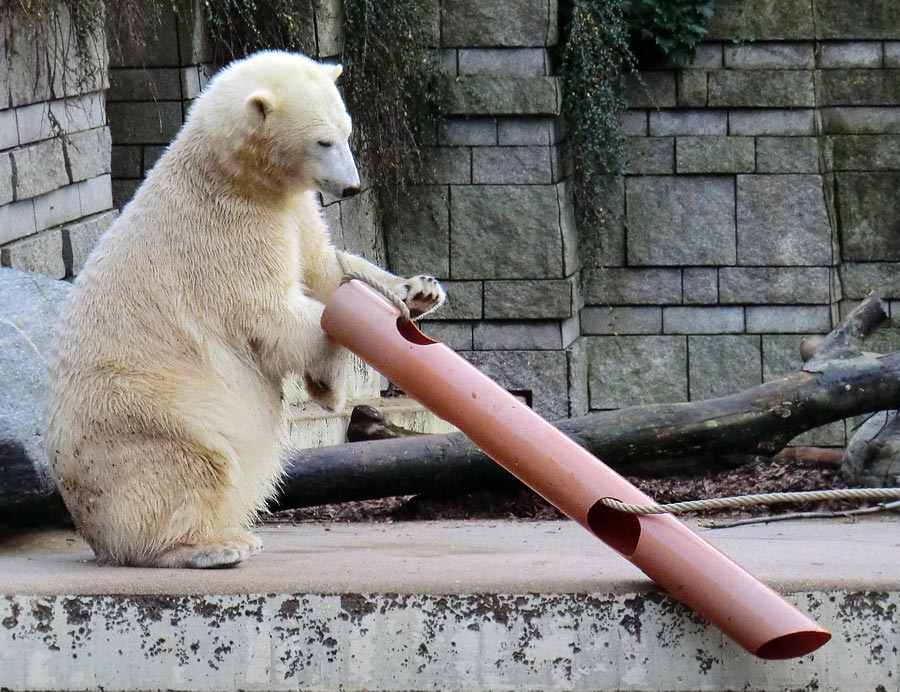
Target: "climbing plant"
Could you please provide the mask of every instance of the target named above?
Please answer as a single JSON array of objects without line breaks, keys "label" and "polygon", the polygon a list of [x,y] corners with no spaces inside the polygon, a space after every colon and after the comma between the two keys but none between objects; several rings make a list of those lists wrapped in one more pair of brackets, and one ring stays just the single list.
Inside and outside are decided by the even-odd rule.
[{"label": "climbing plant", "polygon": [[605,219],[602,195],[604,177],[621,170],[624,162],[624,139],[619,121],[627,107],[626,88],[628,76],[635,70],[635,60],[629,45],[629,28],[626,23],[621,0],[575,0],[571,5],[564,32],[560,71],[563,89],[563,109],[570,131],[570,146],[574,167],[574,187],[577,205],[587,224],[602,223]]},{"label": "climbing plant", "polygon": [[391,211],[408,185],[417,179],[421,168],[423,146],[435,136],[446,92],[445,83],[439,72],[428,14],[428,4],[415,0],[344,0],[344,42],[345,94],[348,106],[356,121],[355,145],[360,157],[365,163],[377,197],[379,210],[383,213]]},{"label": "climbing plant", "polygon": [[217,48],[220,58],[224,61],[242,57],[261,49],[279,49],[314,55],[316,51],[314,16],[314,4],[312,0],[204,0],[204,12],[207,29]]},{"label": "climbing plant", "polygon": [[635,53],[651,62],[663,58],[670,58],[677,63],[684,63],[693,56],[696,45],[705,36],[714,11],[715,0],[624,0],[623,7],[630,29],[630,38]]}]

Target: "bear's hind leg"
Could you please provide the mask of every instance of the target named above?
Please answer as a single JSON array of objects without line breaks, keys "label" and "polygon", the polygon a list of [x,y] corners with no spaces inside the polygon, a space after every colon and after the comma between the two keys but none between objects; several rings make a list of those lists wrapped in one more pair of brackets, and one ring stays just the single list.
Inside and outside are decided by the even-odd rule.
[{"label": "bear's hind leg", "polygon": [[201,544],[181,544],[173,546],[155,555],[144,558],[133,564],[137,566],[169,568],[185,568],[202,569],[232,567],[262,550],[262,542],[258,537],[242,530],[236,529],[217,539],[211,539]]}]

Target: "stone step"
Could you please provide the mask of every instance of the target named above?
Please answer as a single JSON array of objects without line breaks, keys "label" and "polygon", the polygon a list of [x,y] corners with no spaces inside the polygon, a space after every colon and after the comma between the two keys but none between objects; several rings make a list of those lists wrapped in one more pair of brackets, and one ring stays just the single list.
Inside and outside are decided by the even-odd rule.
[{"label": "stone step", "polygon": [[434,433],[455,432],[456,428],[429,411],[416,401],[406,396],[399,397],[379,397],[359,399],[351,402],[339,412],[328,411],[311,402],[288,407],[288,443],[292,446],[302,448],[329,446],[346,442],[346,433],[353,407],[357,405],[369,405],[379,410],[393,423],[402,427],[422,433]]},{"label": "stone step", "polygon": [[655,586],[641,573],[574,523],[494,521],[266,526],[260,532],[267,548],[235,569],[203,571],[98,567],[83,541],[70,532],[46,531],[0,540],[0,688],[18,692],[102,689],[112,692],[167,690],[198,692],[309,690],[592,690],[600,692],[695,692],[816,690],[820,692],[897,692],[900,672],[900,521],[892,520],[789,522],[699,532],[832,631],[835,638],[814,654],[788,661],[762,661],[747,653]]}]

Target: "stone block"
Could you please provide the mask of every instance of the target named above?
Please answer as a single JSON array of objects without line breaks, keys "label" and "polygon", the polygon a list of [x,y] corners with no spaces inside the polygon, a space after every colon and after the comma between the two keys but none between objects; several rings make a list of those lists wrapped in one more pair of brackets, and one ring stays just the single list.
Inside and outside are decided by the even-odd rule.
[{"label": "stone block", "polygon": [[679,110],[677,111],[649,111],[649,134],[653,136],[694,135],[728,135],[728,115],[726,111],[708,110]]},{"label": "stone block", "polygon": [[837,69],[820,71],[818,79],[819,104],[823,106],[894,106],[900,103],[900,70]]},{"label": "stone block", "polygon": [[831,314],[829,306],[747,306],[746,311],[746,332],[751,333],[776,334],[819,334],[828,332],[831,328]]},{"label": "stone block", "polygon": [[677,73],[677,105],[680,107],[687,107],[691,108],[704,107],[708,106],[708,72],[701,70],[690,70],[686,69]]},{"label": "stone block", "polygon": [[136,191],[142,181],[138,179],[118,179],[112,181],[112,188],[113,206],[120,209],[122,208],[133,198]]},{"label": "stone block", "polygon": [[525,78],[491,75],[479,75],[477,76],[458,77],[454,80],[446,108],[446,115],[557,115],[560,111],[560,96],[558,79],[554,77],[539,77]]},{"label": "stone block", "polygon": [[0,150],[8,149],[17,146],[19,143],[18,128],[15,108],[0,111]]},{"label": "stone block", "polygon": [[680,307],[674,306],[663,308],[663,331],[667,334],[711,334],[738,333],[744,331],[744,312],[742,307]]},{"label": "stone block", "polygon": [[82,215],[79,194],[80,183],[65,186],[35,198],[34,202],[35,222],[38,231],[78,218]]},{"label": "stone block", "polygon": [[[185,65],[211,61],[213,57],[213,46],[208,31],[204,14],[204,8],[207,4],[202,0],[178,0],[172,5],[177,15],[177,30],[179,49],[179,64]],[[317,3],[316,10],[322,3]]]},{"label": "stone block", "polygon": [[9,78],[9,63],[7,55],[7,43],[6,28],[4,27],[0,32],[0,84],[7,85],[5,88],[0,89],[0,110],[7,109],[10,107]]},{"label": "stone block", "polygon": [[648,108],[652,109],[665,108],[672,108],[677,105],[676,92],[676,71],[666,71],[644,71],[631,76],[628,80],[627,93],[627,101],[630,108]]},{"label": "stone block", "polygon": [[828,137],[828,142],[830,154],[830,169],[837,171],[867,171],[900,170],[900,135],[844,135]]},{"label": "stone block", "polygon": [[840,268],[840,274],[843,292],[844,296],[851,299],[860,300],[866,297],[868,293],[874,291],[876,295],[884,299],[900,299],[900,262],[868,262],[864,263],[844,262]]},{"label": "stone block", "polygon": [[111,159],[110,166],[113,179],[127,178],[136,178],[141,177],[143,173],[142,160],[143,151],[141,145],[116,145],[111,147]]},{"label": "stone block", "polygon": [[472,167],[471,150],[466,147],[428,147],[423,153],[423,160],[422,183],[435,185],[446,184],[467,184],[471,182]]},{"label": "stone block", "polygon": [[55,137],[54,128],[50,115],[50,102],[42,102],[26,106],[22,106],[13,110],[5,111],[15,118],[18,142],[23,145]]},{"label": "stone block", "polygon": [[489,146],[498,144],[498,122],[492,118],[467,118],[465,119],[444,119],[440,125],[439,140],[441,144],[453,146]]},{"label": "stone block", "polygon": [[761,338],[762,342],[762,365],[763,383],[783,377],[802,367],[803,363],[800,353],[800,345],[804,336],[793,334],[789,335],[775,334],[763,334]]},{"label": "stone block", "polygon": [[72,183],[101,175],[110,172],[111,162],[111,139],[109,127],[101,127],[73,134],[63,139],[66,156],[68,160]]},{"label": "stone block", "polygon": [[429,337],[443,343],[455,351],[473,351],[473,326],[472,322],[456,321],[423,321],[418,323],[419,328]]},{"label": "stone block", "polygon": [[476,367],[509,391],[525,395],[535,412],[550,420],[559,420],[568,416],[568,367],[566,353],[562,351],[536,350],[511,350],[503,351],[494,350],[490,351],[475,351],[461,354]]},{"label": "stone block", "polygon": [[737,304],[827,304],[831,302],[830,271],[827,267],[728,267],[719,269],[719,290],[721,302]]},{"label": "stone block", "polygon": [[554,182],[554,174],[551,160],[552,148],[548,146],[506,146],[504,147],[477,147],[472,152],[472,183],[477,184],[544,184]]},{"label": "stone block", "polygon": [[563,346],[560,321],[543,321],[524,322],[502,321],[483,322],[475,323],[473,331],[474,350],[560,350]]},{"label": "stone block", "polygon": [[691,265],[732,264],[735,260],[734,179],[729,177],[715,176],[695,176],[689,177],[657,176],[653,177],[631,177],[626,180],[626,216],[628,253],[629,263],[636,265]]},{"label": "stone block", "polygon": [[731,135],[745,135],[749,136],[766,135],[787,135],[791,136],[812,135],[816,134],[815,121],[815,111],[811,109],[794,109],[790,110],[766,109],[764,110],[732,110],[729,114],[729,131]]},{"label": "stone block", "polygon": [[160,158],[165,153],[167,146],[165,145],[147,145],[142,147],[143,170],[145,175],[154,167]]},{"label": "stone block", "polygon": [[755,165],[755,152],[754,139],[750,137],[724,136],[704,136],[700,137],[684,136],[676,139],[676,164],[678,173],[742,173],[753,172]]},{"label": "stone block", "polygon": [[900,41],[895,42],[884,42],[884,66],[887,68],[896,68],[900,67]]},{"label": "stone block", "polygon": [[353,254],[359,255],[379,266],[386,266],[386,252],[384,244],[384,238],[378,226],[377,215],[372,190],[366,190],[353,197],[341,201],[341,208],[343,249]]},{"label": "stone block", "polygon": [[454,279],[511,278],[561,278],[563,274],[563,241],[561,232],[559,203],[555,186],[484,185],[453,187],[451,193],[451,274]]},{"label": "stone block", "polygon": [[816,96],[812,70],[723,70],[710,73],[709,82],[708,104],[712,107],[751,107],[782,108],[811,107],[816,105]]},{"label": "stone block", "polygon": [[586,270],[584,278],[584,288],[585,302],[590,305],[655,305],[678,304],[682,303],[682,278],[680,269],[656,268],[596,268]]},{"label": "stone block", "polygon": [[113,207],[111,176],[107,174],[82,181],[77,184],[81,210],[81,214],[85,216],[109,210]]},{"label": "stone block", "polygon": [[110,47],[110,64],[111,68],[138,66],[154,67],[159,66],[176,66],[180,64],[177,17],[175,11],[149,11],[143,12],[134,12],[131,22],[110,23],[111,34],[108,39]]},{"label": "stone block", "polygon": [[663,61],[663,65],[670,66],[680,69],[717,69],[723,67],[723,43],[704,42],[696,45],[694,54],[685,64],[677,63],[671,60],[667,60]]},{"label": "stone block", "polygon": [[756,142],[756,169],[758,173],[819,173],[819,146],[816,137],[757,137]]},{"label": "stone block", "polygon": [[573,279],[559,279],[538,281],[484,281],[484,319],[514,320],[533,319],[562,319],[574,315],[578,308],[576,304],[575,285]]},{"label": "stone block", "polygon": [[39,273],[52,278],[61,279],[66,276],[66,269],[63,257],[62,235],[60,230],[56,229],[36,234],[16,241],[4,246],[0,250],[0,264],[18,270]]},{"label": "stone block", "polygon": [[854,39],[871,40],[900,38],[900,24],[897,20],[897,6],[895,0],[868,0],[861,2],[854,0],[817,0],[813,3],[815,15],[816,39]]},{"label": "stone block", "polygon": [[815,65],[814,43],[810,42],[757,42],[724,46],[724,63],[726,68],[771,70],[776,69],[812,69]]},{"label": "stone block", "polygon": [[687,304],[716,304],[718,300],[718,274],[716,268],[704,267],[685,267],[682,273],[682,280],[683,302]]},{"label": "stone block", "polygon": [[34,202],[33,198],[18,202],[8,203],[0,207],[0,245],[35,233],[37,229],[35,217]]},{"label": "stone block", "polygon": [[400,203],[395,213],[389,214],[385,224],[385,240],[390,269],[399,275],[410,276],[429,272],[440,278],[448,277],[450,273],[449,262],[450,233],[449,224],[449,207],[447,187],[412,187]]},{"label": "stone block", "polygon": [[717,0],[714,14],[705,40],[744,41],[757,41],[806,40],[814,36],[814,24],[810,0],[757,0],[749,7],[744,0]]},{"label": "stone block", "polygon": [[38,196],[66,185],[69,181],[66,168],[62,139],[56,138],[17,149],[11,153],[14,174],[15,196],[19,200]]},{"label": "stone block", "polygon": [[64,253],[68,258],[67,275],[77,275],[83,268],[87,258],[101,236],[112,224],[118,216],[118,212],[113,210],[80,220],[74,223],[69,224],[62,228]]},{"label": "stone block", "polygon": [[179,100],[183,98],[183,94],[181,86],[181,70],[175,66],[165,68],[114,68],[110,70],[110,89],[107,97],[110,102],[119,101],[154,101]]},{"label": "stone block", "polygon": [[820,109],[822,128],[823,134],[900,134],[900,107],[824,107]]},{"label": "stone block", "polygon": [[897,221],[900,216],[900,198],[897,193],[900,182],[900,172],[855,173],[847,172],[836,174],[837,192],[837,208],[840,226],[842,230],[842,256],[845,260],[892,261],[900,260],[900,226]]},{"label": "stone block", "polygon": [[882,44],[878,42],[823,42],[818,45],[818,67],[827,69],[844,68],[877,68],[882,66]]},{"label": "stone block", "polygon": [[689,381],[689,395],[691,401],[695,401],[733,394],[761,384],[761,350],[760,337],[756,335],[702,335],[688,337]]},{"label": "stone block", "polygon": [[113,142],[117,144],[168,144],[176,135],[182,124],[182,107],[180,101],[170,102],[149,102],[120,102],[108,104],[108,110]]},{"label": "stone block", "polygon": [[555,0],[516,0],[512,2],[502,2],[498,0],[456,0],[442,5],[441,10],[442,46],[447,47],[462,47],[466,48],[481,47],[539,47],[555,45],[558,39],[555,18],[557,9]]},{"label": "stone block", "polygon": [[441,281],[442,285],[447,295],[447,299],[442,307],[437,311],[429,316],[430,321],[476,320],[483,318],[483,283],[479,281]]},{"label": "stone block", "polygon": [[14,199],[13,178],[13,164],[11,155],[7,154],[0,154],[0,206],[6,205]]},{"label": "stone block", "polygon": [[602,209],[602,216],[596,224],[582,223],[579,228],[579,255],[586,266],[622,266],[625,262],[625,230],[624,226],[625,206],[624,176],[603,176],[598,181],[597,200]]},{"label": "stone block", "polygon": [[686,401],[688,396],[687,377],[687,356],[686,339],[682,336],[668,336],[648,335],[635,336],[586,337],[589,357],[589,381],[590,405],[592,409],[606,409],[645,404]]},{"label": "stone block", "polygon": [[621,125],[623,134],[630,136],[640,136],[649,134],[648,111],[644,110],[631,110],[621,114]]},{"label": "stone block", "polygon": [[82,96],[50,101],[50,116],[58,125],[61,131],[70,134],[107,125],[105,104],[103,94],[95,93]]},{"label": "stone block", "polygon": [[[342,55],[344,45],[343,24],[344,19],[343,4],[342,0],[316,0],[314,10],[317,53],[319,59],[334,56]],[[439,19],[435,8],[430,7],[431,3],[429,3],[430,14],[434,15],[429,19],[433,23],[437,23]]]},{"label": "stone block", "polygon": [[821,175],[738,175],[737,180],[737,214],[738,264],[758,266],[775,265],[828,265],[832,263],[831,230],[826,208]]},{"label": "stone block", "polygon": [[479,49],[461,48],[458,51],[458,74],[463,75],[506,75],[520,77],[535,77],[549,74],[547,49],[541,48],[483,48]]},{"label": "stone block", "polygon": [[581,312],[581,332],[586,335],[607,335],[662,334],[662,308],[654,306],[648,307],[598,306],[600,307],[586,307]]},{"label": "stone block", "polygon": [[628,137],[626,151],[627,158],[626,173],[650,175],[655,174],[670,174],[674,172],[674,137]]},{"label": "stone block", "polygon": [[502,119],[497,123],[498,131],[498,143],[503,146],[547,145],[556,143],[557,139],[556,124],[553,118],[517,118],[515,119]]},{"label": "stone block", "polygon": [[38,47],[46,47],[46,41],[42,39],[40,28],[33,26],[22,12],[4,12],[5,51],[7,62],[7,80],[3,84],[9,95],[9,103],[14,107],[49,100],[51,96],[51,79],[47,51]]}]

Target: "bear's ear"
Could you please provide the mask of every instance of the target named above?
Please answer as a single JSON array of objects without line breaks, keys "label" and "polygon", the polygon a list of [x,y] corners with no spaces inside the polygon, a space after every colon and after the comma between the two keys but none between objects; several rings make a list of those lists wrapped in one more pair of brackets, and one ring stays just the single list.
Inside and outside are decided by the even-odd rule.
[{"label": "bear's ear", "polygon": [[342,65],[338,64],[324,64],[323,66],[328,74],[335,83],[341,75],[343,70]]},{"label": "bear's ear", "polygon": [[276,105],[274,96],[269,90],[261,89],[250,94],[245,101],[245,106],[254,114],[264,120],[270,114],[275,110]]}]

